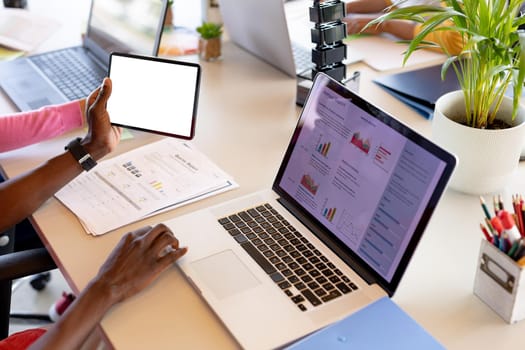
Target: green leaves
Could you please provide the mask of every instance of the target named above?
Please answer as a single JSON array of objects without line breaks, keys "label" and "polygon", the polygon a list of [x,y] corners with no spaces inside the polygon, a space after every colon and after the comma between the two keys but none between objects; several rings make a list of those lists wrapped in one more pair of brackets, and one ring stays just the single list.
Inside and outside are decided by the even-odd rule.
[{"label": "green leaves", "polygon": [[196,28],[197,32],[200,34],[203,39],[208,39],[220,37],[222,34],[222,26],[223,25],[210,22],[204,22],[202,25]]},{"label": "green leaves", "polygon": [[[512,85],[514,94],[514,116],[516,112],[525,78],[525,33],[518,30],[518,26],[525,23],[525,17],[518,13],[523,0],[443,0],[441,6],[423,5],[392,8],[388,12],[371,22],[366,26],[376,25],[391,20],[409,20],[421,23],[419,32],[409,43],[408,48],[404,54],[403,62],[405,63],[413,52],[421,48],[440,47],[449,57],[442,65],[442,78],[450,67],[454,69],[465,96],[465,106],[468,125],[481,129],[491,123],[508,87]],[[462,52],[456,56],[448,52],[442,41],[430,42],[427,38],[429,33],[455,32],[462,36],[464,45]]]},{"label": "green leaves", "polygon": [[519,97],[521,97],[522,90],[525,78],[525,32],[522,30],[518,30],[518,39],[520,52],[519,53],[519,63],[517,72],[514,72],[515,79],[515,83],[513,87],[513,93],[514,97],[513,104],[513,119],[516,115],[519,102]]}]

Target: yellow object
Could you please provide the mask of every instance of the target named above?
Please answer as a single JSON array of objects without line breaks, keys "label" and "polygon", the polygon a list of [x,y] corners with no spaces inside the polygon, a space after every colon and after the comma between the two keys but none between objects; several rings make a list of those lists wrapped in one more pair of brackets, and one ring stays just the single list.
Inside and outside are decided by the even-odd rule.
[{"label": "yellow object", "polygon": [[[445,50],[448,55],[456,55],[460,53],[463,48],[463,40],[459,32],[445,31],[435,31],[428,34],[425,38],[426,41],[434,42],[440,45]],[[425,3],[431,3],[434,1],[428,1],[423,0],[419,1],[413,1],[403,4],[404,6],[411,5],[415,5],[418,3],[424,4]],[[420,33],[423,24],[419,22],[414,28],[413,37]],[[385,0],[386,5],[390,7],[393,3],[389,0]],[[440,52],[444,51],[439,48],[434,49],[429,49],[435,51]],[[446,22],[442,25],[447,25],[451,22]]]},{"label": "yellow object", "polygon": [[[463,40],[459,32],[447,31],[435,31],[428,34],[425,38],[426,41],[434,42],[438,44],[443,47],[447,54],[452,55],[456,55],[460,53],[463,48]],[[414,29],[414,37],[421,31],[422,24],[417,24]],[[439,51],[443,51],[437,48],[431,50]],[[446,21],[443,25],[447,25]]]},{"label": "yellow object", "polygon": [[5,47],[0,47],[0,60],[8,60],[16,58],[21,56],[25,53],[22,51],[15,50],[4,48]]}]

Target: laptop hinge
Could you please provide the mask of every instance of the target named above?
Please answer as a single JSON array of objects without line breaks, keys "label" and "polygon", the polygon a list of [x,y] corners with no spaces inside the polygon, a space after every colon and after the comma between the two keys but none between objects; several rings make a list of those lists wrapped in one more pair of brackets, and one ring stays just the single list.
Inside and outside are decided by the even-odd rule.
[{"label": "laptop hinge", "polygon": [[326,233],[326,229],[320,227],[309,220],[306,215],[297,210],[290,202],[280,196],[277,201],[282,205],[296,218],[321,240],[325,244],[348,265],[362,278],[369,284],[379,284],[377,280],[365,269],[358,264],[356,260],[349,256],[347,247],[342,247],[342,243],[331,237]]},{"label": "laptop hinge", "polygon": [[86,50],[87,55],[91,57],[96,64],[107,74],[107,68],[109,64],[109,53],[105,51],[100,47],[92,40],[86,37],[84,40],[84,45],[83,45]]}]

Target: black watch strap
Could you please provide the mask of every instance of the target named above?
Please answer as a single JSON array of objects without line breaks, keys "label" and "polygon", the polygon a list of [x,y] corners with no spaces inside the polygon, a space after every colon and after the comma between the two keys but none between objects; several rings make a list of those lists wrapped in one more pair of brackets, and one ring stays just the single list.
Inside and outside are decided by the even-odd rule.
[{"label": "black watch strap", "polygon": [[68,145],[64,148],[69,151],[78,162],[85,171],[89,171],[91,169],[96,166],[97,163],[91,156],[84,148],[80,143],[81,138],[77,138],[68,143]]}]

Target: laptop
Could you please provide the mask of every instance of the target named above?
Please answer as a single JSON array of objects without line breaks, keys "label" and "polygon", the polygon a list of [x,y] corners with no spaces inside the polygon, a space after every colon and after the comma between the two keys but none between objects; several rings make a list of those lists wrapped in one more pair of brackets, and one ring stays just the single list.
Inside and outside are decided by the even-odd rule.
[{"label": "laptop", "polygon": [[[300,42],[291,40],[287,24],[283,0],[245,0],[241,1],[235,0],[219,0],[219,9],[228,35],[232,42],[269,64],[275,67],[290,76],[294,77],[306,74],[315,66],[311,60],[311,48]],[[305,36],[310,37],[309,30]]]},{"label": "laptop", "polygon": [[393,295],[456,164],[455,157],[326,75],[317,73],[297,125],[271,188],[168,220],[165,224],[172,229],[182,245],[189,247],[188,253],[178,261],[181,269],[244,349],[264,349],[280,347],[347,316],[382,297]]},{"label": "laptop", "polygon": [[167,7],[167,0],[128,0],[124,2],[115,0],[92,0],[86,33],[82,45],[20,58],[0,63],[0,86],[21,111],[32,110],[46,105],[57,104],[85,97],[98,86],[107,74],[109,55],[112,51],[152,55],[157,56]]}]

